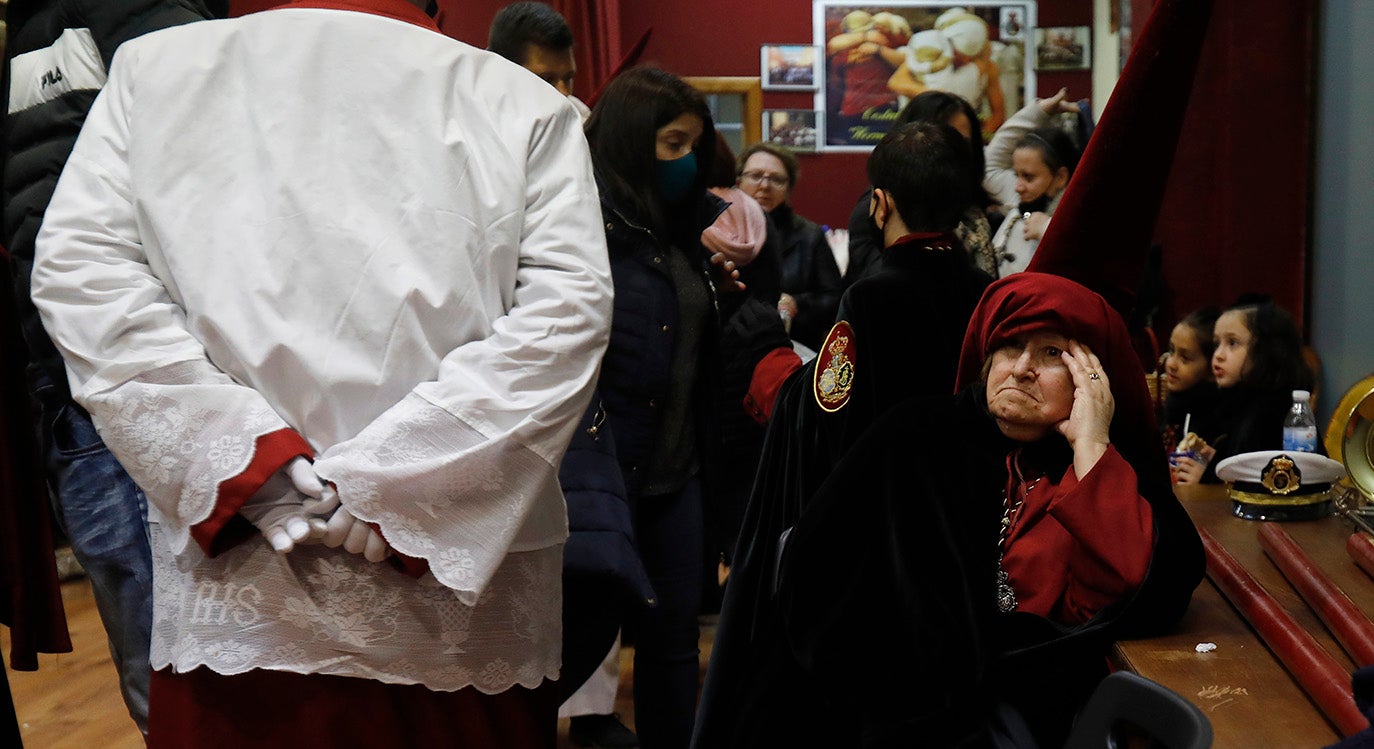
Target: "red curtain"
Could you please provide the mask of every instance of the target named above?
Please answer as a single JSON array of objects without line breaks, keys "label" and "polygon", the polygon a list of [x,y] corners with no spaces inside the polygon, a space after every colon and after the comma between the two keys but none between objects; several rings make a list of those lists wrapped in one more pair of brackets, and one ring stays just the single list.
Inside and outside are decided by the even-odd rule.
[{"label": "red curtain", "polygon": [[[624,54],[621,38],[621,0],[544,0],[568,22],[574,36],[574,52],[578,67],[575,83],[575,94],[590,104],[595,95],[616,70]],[[496,13],[515,0],[437,0],[439,12],[436,18],[440,28],[447,35],[481,48],[486,46],[489,27]]]},{"label": "red curtain", "polygon": [[[1156,332],[1165,339],[1175,321],[1202,305],[1228,306],[1240,293],[1265,292],[1305,324],[1309,285],[1308,281],[1313,89],[1316,62],[1315,23],[1320,3],[1316,0],[1216,0],[1183,128],[1153,236],[1163,251],[1163,273],[1170,293],[1156,318]],[[1154,3],[1149,0],[1132,0],[1132,32],[1138,34]]]},{"label": "red curtain", "polygon": [[564,16],[573,32],[575,57],[579,66],[574,87],[580,98],[591,105],[595,95],[610,78],[622,60],[620,13],[620,0],[551,0],[550,5]]}]

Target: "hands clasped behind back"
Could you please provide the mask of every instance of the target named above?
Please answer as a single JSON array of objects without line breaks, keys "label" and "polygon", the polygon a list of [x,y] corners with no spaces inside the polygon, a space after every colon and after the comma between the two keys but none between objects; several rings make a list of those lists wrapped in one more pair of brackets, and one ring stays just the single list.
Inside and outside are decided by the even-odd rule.
[{"label": "hands clasped behind back", "polygon": [[334,487],[317,476],[310,461],[298,456],[272,476],[240,509],[240,513],[258,528],[277,552],[286,554],[299,544],[321,543],[330,548],[343,547],[345,551],[363,555],[369,562],[383,561],[391,553],[388,545],[372,527],[357,518],[343,506]]}]

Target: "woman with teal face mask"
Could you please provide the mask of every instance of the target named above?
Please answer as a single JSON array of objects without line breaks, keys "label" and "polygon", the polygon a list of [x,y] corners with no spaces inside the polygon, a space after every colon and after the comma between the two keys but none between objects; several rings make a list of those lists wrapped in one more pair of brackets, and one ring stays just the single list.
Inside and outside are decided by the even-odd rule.
[{"label": "woman with teal face mask", "polygon": [[676,76],[652,67],[636,67],[612,79],[597,100],[586,129],[599,188],[615,293],[612,336],[602,364],[598,395],[605,411],[596,431],[613,442],[620,475],[585,477],[589,481],[624,482],[637,546],[656,595],[653,607],[636,603],[611,588],[580,580],[565,588],[565,663],[579,652],[601,658],[620,627],[635,648],[634,687],[636,728],[642,747],[687,747],[693,725],[699,673],[697,617],[702,605],[704,562],[704,516],[713,468],[722,458],[713,418],[719,386],[718,319],[741,299],[733,263],[704,249],[700,237],[727,205],[706,190],[705,165],[713,164],[716,136],[708,107],[701,95]]}]

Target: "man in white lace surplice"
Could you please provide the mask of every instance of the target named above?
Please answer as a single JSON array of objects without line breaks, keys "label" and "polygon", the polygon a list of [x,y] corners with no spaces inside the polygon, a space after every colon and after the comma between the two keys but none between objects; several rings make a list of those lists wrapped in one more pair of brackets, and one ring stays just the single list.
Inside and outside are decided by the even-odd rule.
[{"label": "man in white lace surplice", "polygon": [[[32,286],[45,324],[67,361],[75,399],[90,411],[101,435],[150,498],[156,586],[152,668],[237,674],[253,669],[350,676],[448,691],[472,686],[486,695],[558,677],[561,550],[568,524],[555,470],[590,393],[609,329],[611,286],[597,196],[579,115],[556,90],[512,63],[440,35],[430,19],[402,0],[339,0],[340,9],[319,1],[151,34],[121,47],[53,197],[39,238]],[[375,526],[396,555],[378,565],[337,548],[306,544],[280,555],[237,512],[267,479],[298,455],[313,458],[316,474],[335,485],[345,509]]]}]

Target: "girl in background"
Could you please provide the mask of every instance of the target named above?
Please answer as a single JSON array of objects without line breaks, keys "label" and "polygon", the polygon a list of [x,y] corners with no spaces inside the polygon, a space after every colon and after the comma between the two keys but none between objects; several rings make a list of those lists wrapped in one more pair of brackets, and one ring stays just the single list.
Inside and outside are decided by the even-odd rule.
[{"label": "girl in background", "polygon": [[[1216,383],[1212,376],[1212,355],[1214,351],[1213,329],[1220,310],[1209,306],[1194,311],[1174,326],[1170,336],[1162,383],[1165,392],[1161,425],[1166,450],[1193,453],[1170,458],[1174,483],[1199,483],[1214,451],[1209,442],[1218,436],[1213,430],[1212,412],[1216,404]],[[1184,442],[1190,432],[1195,439]]]},{"label": "girl in background", "polygon": [[992,242],[998,261],[997,277],[1025,270],[1076,167],[1080,154],[1079,148],[1065,131],[1051,123],[1051,118],[1060,113],[1077,113],[1077,104],[1066,101],[1067,89],[1061,89],[1056,95],[1028,105],[1001,126],[986,149],[985,187],[1004,204],[1003,210],[1007,215],[994,235]]},{"label": "girl in background", "polygon": [[1212,372],[1218,388],[1214,430],[1218,435],[1212,445],[1216,451],[1202,478],[1203,482],[1216,483],[1215,465],[1225,458],[1242,453],[1281,449],[1283,421],[1292,403],[1292,390],[1313,388],[1314,378],[1302,355],[1302,341],[1291,314],[1266,299],[1259,301],[1244,301],[1229,308],[1218,317],[1213,332],[1215,350],[1212,356]]}]

